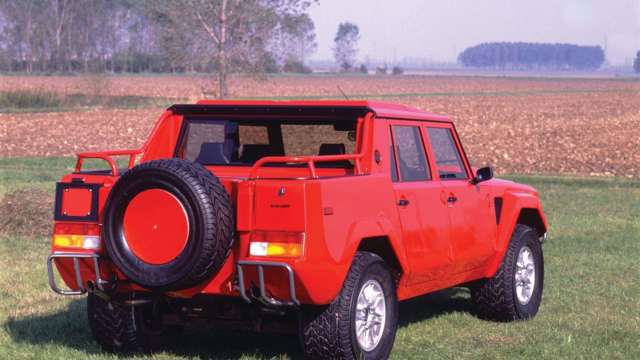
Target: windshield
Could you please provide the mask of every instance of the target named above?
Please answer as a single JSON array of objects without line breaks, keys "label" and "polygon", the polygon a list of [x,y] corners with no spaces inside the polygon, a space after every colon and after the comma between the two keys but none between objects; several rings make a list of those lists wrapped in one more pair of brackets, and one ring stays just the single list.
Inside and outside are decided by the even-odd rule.
[{"label": "windshield", "polygon": [[[356,120],[291,120],[281,121],[269,119],[261,120],[232,120],[186,119],[177,156],[192,161],[207,165],[224,165],[251,166],[262,157],[271,156],[334,155],[354,153]],[[345,160],[317,164],[318,167],[328,167],[349,168],[353,166],[352,162]],[[303,164],[277,164],[277,166],[306,166]]]}]

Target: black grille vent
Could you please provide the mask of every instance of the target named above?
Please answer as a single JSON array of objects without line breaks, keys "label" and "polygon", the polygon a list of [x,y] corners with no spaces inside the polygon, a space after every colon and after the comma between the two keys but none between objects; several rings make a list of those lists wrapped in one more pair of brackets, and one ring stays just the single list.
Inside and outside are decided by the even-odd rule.
[{"label": "black grille vent", "polygon": [[496,223],[500,225],[501,213],[503,203],[503,201],[502,197],[495,197],[494,200],[494,207],[495,209]]}]

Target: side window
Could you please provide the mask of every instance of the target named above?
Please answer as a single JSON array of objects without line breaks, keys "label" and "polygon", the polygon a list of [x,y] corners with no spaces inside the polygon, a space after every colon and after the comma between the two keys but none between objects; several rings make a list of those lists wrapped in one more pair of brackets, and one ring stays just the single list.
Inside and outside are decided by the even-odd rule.
[{"label": "side window", "polygon": [[397,166],[395,156],[394,145],[392,137],[391,129],[390,128],[389,137],[389,145],[390,151],[389,155],[390,163],[390,168],[391,178],[392,182],[398,182],[399,180],[397,170]]},{"label": "side window", "polygon": [[419,127],[415,126],[393,126],[396,149],[398,153],[398,157],[401,179],[403,181],[418,181],[431,179],[430,173],[428,168],[422,139],[420,133]]},{"label": "side window", "polygon": [[459,152],[457,148],[450,129],[446,128],[428,128],[428,135],[432,148],[440,178],[443,180],[452,179],[466,179],[467,175]]}]

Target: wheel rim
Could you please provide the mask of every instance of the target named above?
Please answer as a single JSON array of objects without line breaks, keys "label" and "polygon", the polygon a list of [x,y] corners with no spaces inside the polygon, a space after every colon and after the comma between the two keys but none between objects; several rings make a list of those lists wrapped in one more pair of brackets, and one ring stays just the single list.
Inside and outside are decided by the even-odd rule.
[{"label": "wheel rim", "polygon": [[355,324],[356,336],[359,346],[366,351],[371,351],[378,345],[382,337],[384,330],[386,318],[386,303],[383,290],[381,284],[375,280],[368,280],[361,288],[357,298]]},{"label": "wheel rim", "polygon": [[528,304],[532,297],[535,288],[536,276],[536,268],[533,253],[529,247],[525,246],[520,249],[517,259],[515,276],[516,296],[519,302],[523,305]]}]

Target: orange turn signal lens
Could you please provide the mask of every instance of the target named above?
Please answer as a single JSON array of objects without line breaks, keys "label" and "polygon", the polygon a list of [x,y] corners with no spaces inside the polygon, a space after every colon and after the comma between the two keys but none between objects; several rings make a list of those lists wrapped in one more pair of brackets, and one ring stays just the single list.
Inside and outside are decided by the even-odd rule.
[{"label": "orange turn signal lens", "polygon": [[286,243],[277,243],[255,242],[250,243],[250,256],[262,256],[285,257],[300,257],[302,254],[302,244]]},{"label": "orange turn signal lens", "polygon": [[53,247],[62,248],[76,248],[93,250],[97,250],[101,248],[100,230],[98,224],[84,224],[62,223],[55,224],[52,244]]},{"label": "orange turn signal lens", "polygon": [[98,250],[100,247],[100,240],[99,236],[85,235],[55,234],[53,240],[53,246],[56,247],[82,248],[85,249]]},{"label": "orange turn signal lens", "polygon": [[249,254],[251,256],[256,256],[289,257],[289,258],[302,257],[305,233],[271,231],[254,231],[251,235]]}]

